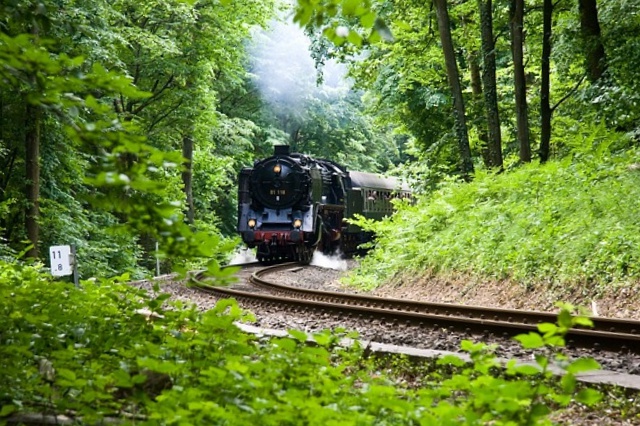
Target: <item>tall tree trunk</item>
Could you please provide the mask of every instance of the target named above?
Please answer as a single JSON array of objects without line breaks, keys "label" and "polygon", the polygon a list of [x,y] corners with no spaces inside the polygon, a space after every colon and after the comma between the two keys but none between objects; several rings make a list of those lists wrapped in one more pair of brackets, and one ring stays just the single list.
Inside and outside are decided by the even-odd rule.
[{"label": "tall tree trunk", "polygon": [[551,44],[552,24],[553,4],[552,0],[544,0],[543,7],[543,36],[541,66],[540,112],[541,118],[541,139],[539,151],[539,158],[542,163],[546,162],[549,158],[550,152],[551,123],[552,110],[550,104],[550,66]]},{"label": "tall tree trunk", "polygon": [[474,170],[468,136],[468,132],[466,122],[464,101],[462,95],[458,69],[452,39],[446,0],[434,0],[435,5],[440,37],[444,55],[447,72],[448,80],[453,99],[454,107],[454,115],[456,131],[461,160],[461,170],[462,174],[466,179],[470,179]]},{"label": "tall tree trunk", "polygon": [[523,49],[524,37],[523,32],[524,10],[524,0],[512,0],[510,13],[511,45],[514,70],[515,104],[517,128],[517,137],[519,145],[519,157],[521,162],[531,162],[530,132],[528,118],[528,106],[526,96],[527,91],[523,55]]},{"label": "tall tree trunk", "polygon": [[193,156],[193,140],[191,135],[184,135],[182,142],[182,154],[184,158],[184,169],[182,172],[182,179],[184,187],[184,191],[186,199],[187,208],[186,212],[188,223],[193,226],[195,219],[195,210],[194,205],[192,184],[193,168],[192,164]]},{"label": "tall tree trunk", "polygon": [[502,169],[503,164],[501,134],[497,97],[495,46],[493,33],[492,12],[492,0],[478,0],[478,4],[480,12],[480,19],[482,47],[483,67],[482,79],[484,88],[485,109],[487,117],[488,132],[489,136],[488,147],[489,155],[491,162],[491,167]]},{"label": "tall tree trunk", "polygon": [[600,79],[606,70],[607,64],[605,52],[601,37],[601,32],[598,19],[598,13],[596,0],[579,0],[579,5],[581,28],[581,32],[584,45],[587,73],[590,81],[593,83]]},{"label": "tall tree trunk", "polygon": [[42,111],[40,107],[31,104],[27,102],[26,107],[25,127],[26,131],[25,136],[25,192],[27,203],[25,214],[25,226],[28,239],[33,245],[31,249],[26,253],[26,257],[37,258],[39,254],[38,246],[39,242],[39,221],[40,167],[39,163],[41,115]]},{"label": "tall tree trunk", "polygon": [[470,80],[473,98],[473,106],[472,115],[477,118],[471,122],[478,120],[479,124],[475,126],[478,133],[478,138],[481,144],[480,149],[484,164],[486,168],[491,168],[491,161],[488,146],[488,135],[486,127],[486,119],[481,118],[483,115],[481,110],[482,98],[482,86],[478,54],[478,53],[474,51],[468,54],[467,61],[469,65]]}]

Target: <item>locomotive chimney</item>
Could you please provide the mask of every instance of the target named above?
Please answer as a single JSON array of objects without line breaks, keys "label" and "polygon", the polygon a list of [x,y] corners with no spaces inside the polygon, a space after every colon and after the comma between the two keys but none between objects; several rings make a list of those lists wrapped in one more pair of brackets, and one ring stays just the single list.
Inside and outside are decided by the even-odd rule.
[{"label": "locomotive chimney", "polygon": [[277,156],[284,156],[289,155],[290,151],[288,150],[290,149],[289,145],[278,145],[274,146],[274,155]]}]

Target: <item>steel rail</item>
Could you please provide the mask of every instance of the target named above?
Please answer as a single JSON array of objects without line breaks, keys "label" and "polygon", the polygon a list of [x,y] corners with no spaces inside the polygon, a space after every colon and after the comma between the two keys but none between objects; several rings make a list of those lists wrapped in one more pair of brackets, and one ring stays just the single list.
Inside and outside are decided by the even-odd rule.
[{"label": "steel rail", "polygon": [[[493,334],[508,337],[537,330],[537,324],[544,322],[556,323],[556,315],[547,312],[523,311],[472,306],[409,301],[351,294],[347,293],[326,292],[285,286],[269,282],[259,277],[273,271],[290,268],[296,264],[284,264],[262,269],[251,277],[258,276],[259,287],[266,287],[278,292],[284,292],[285,296],[261,293],[211,286],[201,281],[198,285],[203,290],[227,298],[234,298],[239,302],[264,304],[282,309],[291,309],[297,312],[306,312],[311,310],[321,313],[337,314],[344,318],[352,318],[378,320],[398,325],[427,326],[451,331],[458,330],[468,333],[489,335]],[[640,354],[640,327],[633,328],[634,332],[625,332],[604,330],[596,326],[592,329],[584,328],[574,328],[567,333],[566,340],[568,345],[586,348],[603,349],[618,352],[628,351]],[[616,329],[628,329],[617,323],[626,322],[612,318],[597,318],[597,323],[606,325]],[[329,299],[321,300],[324,294]],[[311,299],[303,297],[311,295]]]},{"label": "steel rail", "polygon": [[[519,310],[478,306],[416,301],[347,293],[316,290],[287,286],[265,280],[261,276],[285,269],[291,269],[299,264],[293,263],[288,263],[260,269],[252,274],[251,280],[254,284],[273,291],[297,297],[302,297],[312,300],[361,306],[418,313],[426,313],[445,316],[473,318],[484,321],[504,321],[512,323],[531,324],[536,325],[540,323],[555,323],[557,319],[557,314],[548,312]],[[590,318],[593,323],[593,328],[586,330],[594,331],[632,335],[640,337],[640,320],[611,318],[595,316]]]}]

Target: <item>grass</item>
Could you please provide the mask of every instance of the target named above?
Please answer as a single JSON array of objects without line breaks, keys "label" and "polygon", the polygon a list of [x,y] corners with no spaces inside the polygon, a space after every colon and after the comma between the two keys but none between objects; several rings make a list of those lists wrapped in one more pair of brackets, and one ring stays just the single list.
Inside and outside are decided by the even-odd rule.
[{"label": "grass", "polygon": [[472,183],[446,182],[435,192],[418,198],[414,205],[400,204],[394,216],[378,223],[361,220],[359,224],[377,233],[377,245],[363,261],[358,269],[346,279],[347,283],[371,290],[399,273],[431,271],[442,273],[461,272],[496,279],[513,279],[522,283],[547,282],[551,285],[563,285],[575,282],[587,283],[600,290],[608,286],[625,286],[640,279],[640,171],[636,165],[637,151],[627,151],[613,155],[579,155],[541,165],[530,164],[499,174],[479,172]]}]

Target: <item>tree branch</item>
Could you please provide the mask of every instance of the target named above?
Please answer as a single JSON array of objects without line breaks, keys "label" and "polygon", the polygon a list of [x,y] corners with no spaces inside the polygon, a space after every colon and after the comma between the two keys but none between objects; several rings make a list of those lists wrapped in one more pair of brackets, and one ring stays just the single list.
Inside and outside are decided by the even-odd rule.
[{"label": "tree branch", "polygon": [[145,100],[142,104],[132,111],[132,114],[137,115],[145,108],[150,104],[159,98],[160,98],[164,91],[170,87],[174,79],[173,74],[166,82],[160,90],[156,92],[150,97]]},{"label": "tree branch", "polygon": [[159,116],[148,126],[147,130],[147,134],[150,134],[154,127],[167,117],[172,113],[176,111],[182,105],[183,101],[181,99],[181,101],[177,103],[174,107],[170,108],[167,109],[163,114]]},{"label": "tree branch", "polygon": [[584,80],[586,76],[586,72],[580,79],[574,87],[564,96],[550,109],[552,113],[554,112],[557,107],[575,93]]}]

